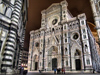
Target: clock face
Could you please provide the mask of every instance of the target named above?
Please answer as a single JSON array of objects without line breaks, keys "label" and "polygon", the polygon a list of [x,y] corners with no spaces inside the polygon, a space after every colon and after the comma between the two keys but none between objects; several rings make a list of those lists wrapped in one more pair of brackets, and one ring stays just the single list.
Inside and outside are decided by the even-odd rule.
[{"label": "clock face", "polygon": [[58,22],[58,19],[54,19],[52,22],[53,26],[54,25]]},{"label": "clock face", "polygon": [[39,47],[39,43],[37,41],[35,44],[36,47]]}]

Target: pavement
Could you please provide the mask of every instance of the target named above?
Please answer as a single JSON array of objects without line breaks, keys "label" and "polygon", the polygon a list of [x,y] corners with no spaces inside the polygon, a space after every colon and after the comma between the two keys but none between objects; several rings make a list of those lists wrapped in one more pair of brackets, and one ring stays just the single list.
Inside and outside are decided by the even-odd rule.
[{"label": "pavement", "polygon": [[[72,72],[74,73],[70,72],[67,72],[64,74],[63,75],[100,75],[100,73],[94,73],[94,74],[90,72],[84,72],[86,73],[82,72]],[[35,72],[28,72],[27,75],[61,75],[63,74],[54,74],[54,72],[53,71],[49,72],[44,72],[40,73],[37,71],[33,71]]]},{"label": "pavement", "polygon": [[[74,71],[70,72],[72,71],[68,72],[64,73],[66,74],[54,74],[54,72],[52,71],[45,71],[47,72],[43,71],[42,73],[39,73],[39,71],[31,71],[26,74],[22,74],[25,75],[100,75],[100,73],[94,73],[94,74],[91,72],[83,72],[79,71],[78,73],[78,71],[72,72]],[[21,74],[12,74],[15,75],[23,75]],[[4,74],[0,74],[1,75],[6,75]],[[7,73],[7,75],[8,75],[8,74]]]}]

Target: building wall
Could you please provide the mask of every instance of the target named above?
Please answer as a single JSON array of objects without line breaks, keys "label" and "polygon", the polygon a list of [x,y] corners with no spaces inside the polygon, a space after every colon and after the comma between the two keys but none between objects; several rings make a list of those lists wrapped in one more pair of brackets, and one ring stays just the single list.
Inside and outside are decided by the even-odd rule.
[{"label": "building wall", "polygon": [[21,66],[25,68],[27,68],[28,60],[28,51],[24,51],[23,49],[22,53]]},{"label": "building wall", "polygon": [[[1,49],[0,50],[0,68],[1,72],[0,73],[2,73],[6,71],[8,74],[14,73],[14,69],[18,70],[19,56],[20,58],[19,54],[21,50],[22,47],[23,49],[23,45],[22,42],[24,41],[22,37],[24,37],[23,34],[24,31],[25,33],[25,27],[27,19],[26,16],[27,18],[27,0],[22,0],[24,1],[18,0],[0,0],[0,39],[1,37],[0,41],[2,41],[3,40],[2,44],[0,44],[0,46],[3,48]],[[3,39],[4,37],[4,40]]]},{"label": "building wall", "polygon": [[[8,36],[8,30],[7,30],[2,27],[1,26],[0,33],[0,65],[1,65],[3,56],[5,43],[6,43],[6,40]],[[0,67],[1,70],[1,66]]]},{"label": "building wall", "polygon": [[[90,0],[91,6],[93,12],[94,20],[95,23],[98,36],[98,40],[96,40],[99,45],[98,47],[97,45],[97,51],[99,55],[99,58],[98,58],[94,60],[99,60],[99,64],[100,64],[100,7],[99,9],[100,5],[100,0]],[[99,67],[99,65],[98,65],[95,66]],[[100,68],[98,68],[99,69],[100,71]],[[96,63],[98,63],[97,61]],[[94,63],[94,65],[95,65],[95,64]]]},{"label": "building wall", "polygon": [[93,69],[98,72],[100,71],[100,58],[98,54],[98,47],[96,46],[96,42],[94,38],[90,36],[93,36],[91,32],[90,31],[89,33],[90,29],[87,25],[88,29],[89,39],[90,44],[91,54],[92,61]]}]

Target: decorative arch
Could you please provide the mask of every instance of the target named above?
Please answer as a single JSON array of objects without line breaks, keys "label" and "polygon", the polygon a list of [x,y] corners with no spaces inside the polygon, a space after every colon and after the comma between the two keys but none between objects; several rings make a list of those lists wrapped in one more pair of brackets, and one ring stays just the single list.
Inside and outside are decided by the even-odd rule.
[{"label": "decorative arch", "polygon": [[36,53],[34,56],[34,61],[37,62],[38,62],[38,55]]},{"label": "decorative arch", "polygon": [[75,55],[76,50],[78,50],[81,54],[82,49],[79,44],[75,43],[72,45],[71,52],[71,56],[74,57]]},{"label": "decorative arch", "polygon": [[58,47],[54,45],[52,45],[48,48],[50,49],[47,49],[47,59],[48,57],[47,61],[47,65],[45,66],[49,67],[46,69],[50,70],[53,70],[55,66],[56,68],[57,66],[58,58],[57,57],[58,51]]},{"label": "decorative arch", "polygon": [[37,70],[38,68],[38,55],[36,53],[33,58],[33,62],[34,66],[33,65],[33,70]]},{"label": "decorative arch", "polygon": [[78,70],[76,65],[79,65],[76,63],[80,61],[80,66],[79,70],[83,69],[83,58],[81,58],[82,56],[82,50],[81,46],[77,43],[74,42],[74,43],[71,48],[71,61],[72,69],[74,70]]},{"label": "decorative arch", "polygon": [[58,53],[58,49],[57,46],[53,45],[52,46],[51,45],[47,51],[48,51],[48,54],[52,54],[52,51],[56,51],[54,52]]},{"label": "decorative arch", "polygon": [[33,59],[32,57],[33,61],[34,63],[35,61],[36,56],[39,57],[39,52],[37,48],[32,49],[34,50],[33,53]]},{"label": "decorative arch", "polygon": [[32,64],[32,70],[37,70],[38,68],[39,57],[39,53],[37,48],[32,49],[34,50],[33,55],[32,61],[33,59]]}]

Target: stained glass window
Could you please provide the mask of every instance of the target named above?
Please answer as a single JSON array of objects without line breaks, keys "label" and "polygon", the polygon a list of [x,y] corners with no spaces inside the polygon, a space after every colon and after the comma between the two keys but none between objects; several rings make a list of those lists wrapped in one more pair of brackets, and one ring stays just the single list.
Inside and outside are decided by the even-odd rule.
[{"label": "stained glass window", "polygon": [[73,39],[76,39],[74,40],[78,39],[78,34],[76,32],[73,37]]}]

